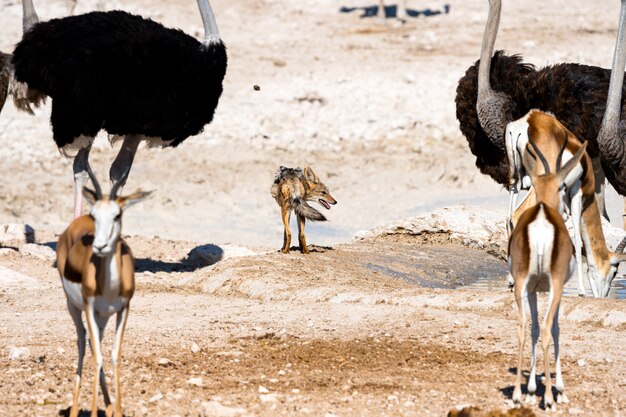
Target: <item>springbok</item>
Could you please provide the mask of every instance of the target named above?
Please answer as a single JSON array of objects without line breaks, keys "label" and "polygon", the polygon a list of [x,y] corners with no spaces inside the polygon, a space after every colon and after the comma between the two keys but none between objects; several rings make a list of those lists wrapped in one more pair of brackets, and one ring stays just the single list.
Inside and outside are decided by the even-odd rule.
[{"label": "springbok", "polygon": [[102,365],[101,341],[105,327],[110,316],[116,313],[116,333],[112,353],[112,359],[116,389],[116,402],[115,417],[122,417],[120,374],[122,339],[128,315],[130,301],[135,290],[134,273],[134,261],[130,248],[121,237],[121,219],[123,210],[147,197],[151,193],[139,191],[126,197],[117,196],[118,189],[124,181],[117,182],[112,188],[109,197],[104,196],[91,168],[87,165],[88,174],[94,186],[95,191],[83,187],[83,195],[93,206],[90,214],[76,218],[60,236],[57,245],[57,265],[67,300],[67,306],[75,326],[78,339],[78,363],[70,417],[77,417],[79,411],[78,400],[85,346],[85,330],[81,316],[84,310],[88,328],[95,369],[91,417],[97,417],[97,395],[99,378],[102,387],[107,417],[113,416],[113,407],[109,397]]},{"label": "springbok", "polygon": [[[533,109],[523,117],[508,124],[506,128],[506,138],[505,142],[509,166],[510,189],[509,210],[509,218],[507,222],[507,229],[509,236],[518,217],[528,208],[537,203],[534,193],[530,192],[526,195],[519,208],[515,208],[520,190],[531,190],[530,172],[524,165],[522,157],[531,136],[533,145],[540,149],[553,173],[562,160],[568,161],[578,150],[581,146],[579,140],[552,115],[548,113]],[[574,230],[574,238],[578,277],[578,296],[585,296],[585,291],[583,279],[582,254],[581,221],[583,190],[587,191],[586,196],[594,193],[594,179],[590,159],[586,153],[582,160],[572,171],[565,180],[565,186],[560,194],[561,200],[558,209],[563,216],[567,211],[571,216]],[[537,166],[538,174],[542,173],[543,167]]]},{"label": "springbok", "polygon": [[[581,242],[584,248],[587,261],[587,276],[593,297],[607,297],[613,280],[617,274],[619,263],[625,259],[622,254],[626,244],[619,243],[614,253],[608,249],[602,227],[600,211],[595,194],[595,168],[590,157],[585,153],[579,163],[579,168],[573,169],[566,179],[566,187],[561,192],[562,205],[559,211],[563,214],[567,208],[573,222],[578,275],[578,292],[581,296],[585,294],[582,269]],[[559,160],[556,149],[566,142],[566,148],[562,154],[562,161],[568,161],[582,146],[575,136],[551,114],[533,110],[527,116],[507,126],[507,151],[509,155],[512,184],[509,210],[510,220],[510,227],[518,223],[520,215],[537,202],[536,194],[532,188],[517,208],[513,210],[520,185],[530,185],[529,169],[524,168],[520,152],[528,141],[529,132],[537,146],[543,153],[552,171]]]},{"label": "springbok", "polygon": [[[510,237],[508,261],[511,275],[514,281],[514,289],[519,315],[518,333],[519,341],[518,365],[513,396],[513,401],[518,404],[521,402],[521,375],[523,348],[525,340],[527,313],[526,307],[529,306],[532,323],[532,364],[527,386],[528,392],[527,402],[536,404],[536,345],[540,330],[544,357],[545,391],[544,402],[545,408],[555,408],[551,385],[548,350],[551,336],[554,341],[557,399],[558,403],[567,402],[561,370],[559,350],[559,341],[558,312],[564,286],[573,271],[572,258],[573,252],[572,243],[560,212],[560,189],[565,186],[567,177],[576,167],[585,153],[586,141],[563,167],[557,166],[557,172],[551,171],[548,163],[537,147],[533,146],[534,156],[527,146],[525,158],[538,203],[525,211],[520,218]],[[549,291],[548,308],[540,329],[537,307],[537,293]],[[537,174],[536,162],[534,158],[540,158],[545,171],[542,175]],[[530,136],[529,141],[532,145],[533,140]]]}]

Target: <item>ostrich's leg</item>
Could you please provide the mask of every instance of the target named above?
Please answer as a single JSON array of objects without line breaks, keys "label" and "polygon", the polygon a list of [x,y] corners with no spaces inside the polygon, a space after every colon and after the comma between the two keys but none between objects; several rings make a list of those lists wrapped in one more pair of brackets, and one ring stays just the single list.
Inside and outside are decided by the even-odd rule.
[{"label": "ostrich's leg", "polygon": [[400,0],[397,6],[397,9],[396,18],[400,20],[407,20],[407,0]]},{"label": "ostrich's leg", "polygon": [[379,0],[379,5],[377,13],[377,16],[381,23],[384,23],[386,19],[386,15],[385,8],[384,0]]},{"label": "ostrich's leg", "polygon": [[74,220],[82,215],[82,207],[83,199],[82,190],[89,180],[89,176],[87,170],[89,153],[91,149],[91,142],[94,138],[90,138],[91,140],[88,146],[82,147],[78,152],[74,158],[73,167],[75,187],[74,210]]},{"label": "ostrich's leg", "polygon": [[110,179],[112,184],[116,184],[121,181],[120,187],[118,192],[121,192],[121,189],[125,184],[129,172],[132,166],[138,146],[141,140],[141,136],[135,135],[126,135],[124,139],[120,150],[110,169]]}]

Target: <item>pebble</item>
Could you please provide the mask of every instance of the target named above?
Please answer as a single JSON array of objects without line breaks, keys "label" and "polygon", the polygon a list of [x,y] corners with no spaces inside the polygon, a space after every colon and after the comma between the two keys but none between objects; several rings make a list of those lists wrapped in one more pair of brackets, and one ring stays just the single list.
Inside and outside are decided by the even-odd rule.
[{"label": "pebble", "polygon": [[10,348],[9,355],[9,360],[18,360],[18,359],[26,357],[30,355],[30,351],[28,348],[24,347],[15,347],[15,346]]},{"label": "pebble", "polygon": [[273,393],[269,394],[261,394],[260,393],[259,398],[262,403],[277,402],[277,395],[276,393]]},{"label": "pebble", "polygon": [[269,392],[269,390],[263,386],[260,385],[258,388],[258,392],[262,394],[270,393]]},{"label": "pebble", "polygon": [[583,359],[579,359],[577,362],[578,366],[583,367],[586,365],[586,361]]},{"label": "pebble", "polygon": [[158,364],[164,366],[170,364],[170,360],[166,358],[161,358],[158,360]]},{"label": "pebble", "polygon": [[147,401],[151,403],[154,402],[161,400],[163,398],[163,394],[159,392],[152,397]]},{"label": "pebble", "polygon": [[196,378],[191,378],[187,380],[187,384],[196,386],[200,387],[203,386],[203,381],[201,377],[194,377]]},{"label": "pebble", "polygon": [[192,353],[197,353],[201,350],[199,346],[195,343],[194,342],[191,346],[191,349]]}]

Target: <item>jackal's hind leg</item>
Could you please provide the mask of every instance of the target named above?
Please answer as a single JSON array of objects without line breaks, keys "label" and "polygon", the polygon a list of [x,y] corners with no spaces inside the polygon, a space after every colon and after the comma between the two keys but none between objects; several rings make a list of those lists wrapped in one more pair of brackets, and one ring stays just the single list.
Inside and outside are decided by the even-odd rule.
[{"label": "jackal's hind leg", "polygon": [[309,252],[307,246],[304,228],[305,230],[305,217],[303,216],[298,215],[297,217],[298,223],[299,241],[300,251],[304,254],[309,254]]},{"label": "jackal's hind leg", "polygon": [[284,226],[284,239],[283,246],[281,250],[284,253],[289,253],[290,249],[291,239],[291,235],[289,223],[290,221],[290,212],[289,208],[285,207],[286,206],[281,205],[281,210],[282,218]]}]

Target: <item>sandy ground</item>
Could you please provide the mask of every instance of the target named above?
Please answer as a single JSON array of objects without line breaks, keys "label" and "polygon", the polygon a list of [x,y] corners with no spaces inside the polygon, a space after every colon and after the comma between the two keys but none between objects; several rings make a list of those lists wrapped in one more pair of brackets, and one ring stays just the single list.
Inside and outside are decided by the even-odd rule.
[{"label": "sandy ground", "polygon": [[[380,25],[375,18],[360,18],[362,11],[339,13],[341,7],[374,6],[364,1],[213,0],[212,4],[229,54],[229,69],[214,123],[176,149],[140,149],[126,189],[155,189],[154,197],[125,213],[124,229],[137,256],[138,283],[124,349],[124,407],[126,416],[304,415],[321,416],[443,415],[458,405],[507,410],[512,389],[516,342],[513,299],[503,286],[492,292],[462,289],[482,274],[504,282],[505,263],[482,250],[468,249],[449,241],[400,238],[348,243],[358,231],[451,204],[467,203],[486,208],[504,208],[508,197],[495,183],[478,173],[454,115],[455,82],[478,57],[486,13],[486,1],[408,1],[411,9],[439,11],[448,3],[451,13]],[[75,364],[75,338],[49,248],[73,214],[71,162],[59,156],[51,138],[48,104],[30,117],[7,103],[0,116],[0,223],[28,223],[36,228],[39,244],[0,249],[0,364],[0,415],[54,415],[67,408]],[[567,298],[564,303],[562,338],[565,378],[571,404],[560,408],[559,415],[625,415],[624,340],[623,301]],[[540,65],[566,61],[610,67],[619,2],[600,5],[580,0],[533,2],[505,2],[497,47],[522,54],[528,62]],[[308,241],[316,245],[308,258],[295,253],[285,256],[273,252],[283,243],[279,209],[268,193],[277,166],[311,164],[339,202],[328,214],[330,222],[308,226]],[[78,1],[75,12],[120,7],[200,36],[201,24],[194,1],[117,0],[112,2]],[[10,51],[21,35],[21,6],[17,0],[0,0],[0,50]],[[250,248],[256,256],[226,259],[202,268],[187,259],[190,249],[207,246]],[[92,163],[103,182],[115,153],[101,134],[92,153]],[[67,15],[74,2],[51,0],[36,5],[42,19]],[[91,375],[87,365],[80,405],[88,409]],[[619,219],[617,199],[613,217]]]}]

